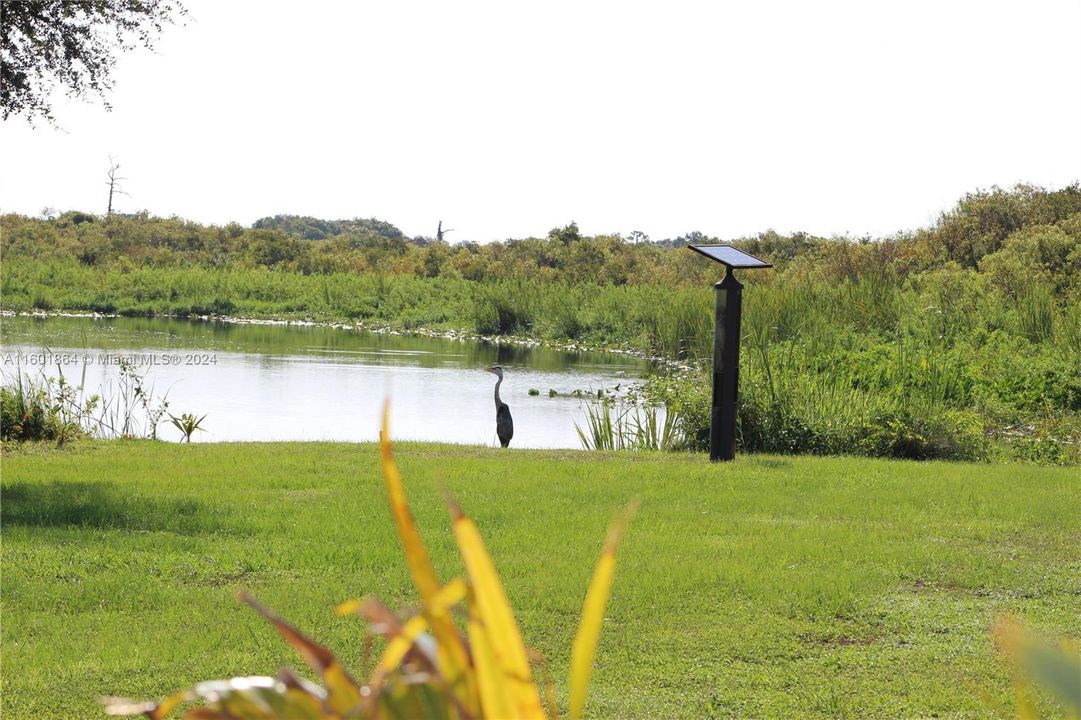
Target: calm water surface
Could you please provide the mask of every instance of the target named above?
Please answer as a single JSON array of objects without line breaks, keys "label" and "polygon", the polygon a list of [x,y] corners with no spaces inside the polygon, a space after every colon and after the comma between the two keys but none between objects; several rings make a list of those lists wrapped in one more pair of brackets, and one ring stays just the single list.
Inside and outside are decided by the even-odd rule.
[{"label": "calm water surface", "polygon": [[[575,391],[625,386],[649,373],[649,363],[620,355],[588,352],[575,353],[476,342],[399,336],[329,328],[133,318],[47,318],[5,317],[0,322],[2,345],[0,368],[6,382],[20,370],[38,377],[43,370],[54,377],[59,359],[65,376],[78,382],[85,366],[85,394],[116,395],[120,355],[134,361],[158,396],[167,393],[170,413],[208,415],[193,441],[377,440],[379,415],[384,397],[392,398],[392,432],[400,439],[495,445],[493,389],[496,377],[482,371],[493,364],[502,365],[506,374],[500,397],[510,405],[516,427],[512,447],[580,448],[574,422],[584,425],[584,401],[566,395]],[[164,439],[179,439],[179,432],[166,421],[158,429]],[[529,389],[539,389],[540,396],[529,396]],[[549,388],[561,395],[548,398]]]}]

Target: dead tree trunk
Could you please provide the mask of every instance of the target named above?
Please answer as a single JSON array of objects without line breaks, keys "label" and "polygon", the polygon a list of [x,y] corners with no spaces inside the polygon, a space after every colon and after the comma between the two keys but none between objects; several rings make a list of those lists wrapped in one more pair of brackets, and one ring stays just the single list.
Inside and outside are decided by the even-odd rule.
[{"label": "dead tree trunk", "polygon": [[109,193],[108,200],[107,215],[111,215],[113,211],[113,205],[114,195],[128,195],[120,186],[119,182],[126,179],[117,175],[120,165],[114,161],[113,156],[109,156],[110,166],[107,174],[108,178]]},{"label": "dead tree trunk", "polygon": [[453,232],[453,229],[449,229],[445,230],[442,229],[442,221],[440,220],[438,224],[437,233],[437,242],[444,242],[444,237],[445,233]]}]

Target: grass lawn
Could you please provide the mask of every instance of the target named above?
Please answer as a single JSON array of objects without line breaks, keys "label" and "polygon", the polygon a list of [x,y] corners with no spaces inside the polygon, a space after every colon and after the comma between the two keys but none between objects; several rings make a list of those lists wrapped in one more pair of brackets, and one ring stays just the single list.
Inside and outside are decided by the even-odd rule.
[{"label": "grass lawn", "polygon": [[[1009,703],[1008,681],[994,654],[988,630],[996,613],[1014,611],[1043,634],[1081,639],[1081,473],[1076,469],[756,456],[713,467],[701,456],[498,450],[405,443],[397,450],[412,508],[444,581],[461,570],[441,492],[448,487],[478,523],[506,585],[526,640],[545,655],[564,703],[566,667],[581,602],[610,517],[633,496],[643,502],[621,549],[587,710],[593,717],[984,717]],[[282,664],[301,669],[303,663],[264,621],[234,599],[243,587],[333,649],[358,672],[364,660],[359,621],[333,617],[331,608],[341,600],[375,593],[394,608],[415,600],[384,498],[375,446],[324,443],[186,445],[140,442],[87,443],[60,451],[23,448],[2,458],[2,602],[3,718],[101,718],[97,697],[105,693],[152,698],[202,680],[241,674],[274,674]]]}]

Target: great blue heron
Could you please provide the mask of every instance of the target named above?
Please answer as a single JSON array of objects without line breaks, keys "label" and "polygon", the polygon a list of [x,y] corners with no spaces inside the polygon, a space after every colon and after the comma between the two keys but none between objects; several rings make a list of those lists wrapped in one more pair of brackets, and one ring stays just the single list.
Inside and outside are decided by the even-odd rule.
[{"label": "great blue heron", "polygon": [[499,365],[489,368],[485,371],[496,375],[498,379],[495,385],[494,395],[496,410],[496,432],[502,447],[508,447],[513,436],[513,423],[510,411],[508,405],[501,401],[499,394],[499,388],[503,380],[503,370]]}]

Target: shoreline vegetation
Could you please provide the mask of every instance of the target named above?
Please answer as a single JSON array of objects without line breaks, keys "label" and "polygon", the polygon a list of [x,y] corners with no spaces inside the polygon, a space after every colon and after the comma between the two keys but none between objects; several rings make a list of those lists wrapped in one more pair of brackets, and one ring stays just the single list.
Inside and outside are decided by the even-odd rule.
[{"label": "shoreline vegetation", "polygon": [[[732,242],[775,263],[775,268],[746,275],[741,366],[740,444],[745,451],[981,460],[1023,460],[1055,464],[1081,463],[1081,186],[1052,190],[1024,186],[969,194],[929,228],[884,238],[827,238],[770,232]],[[0,299],[4,311],[26,313],[73,312],[323,324],[364,330],[634,354],[664,365],[643,390],[646,401],[663,402],[678,415],[679,447],[701,450],[707,442],[714,283],[719,268],[683,249],[687,243],[720,242],[698,233],[656,242],[626,240],[618,235],[583,236],[573,223],[539,238],[453,245],[423,237],[407,238],[391,224],[376,220],[327,221],[293,216],[267,217],[251,226],[205,226],[175,218],[70,212],[50,217],[0,216]]]}]

